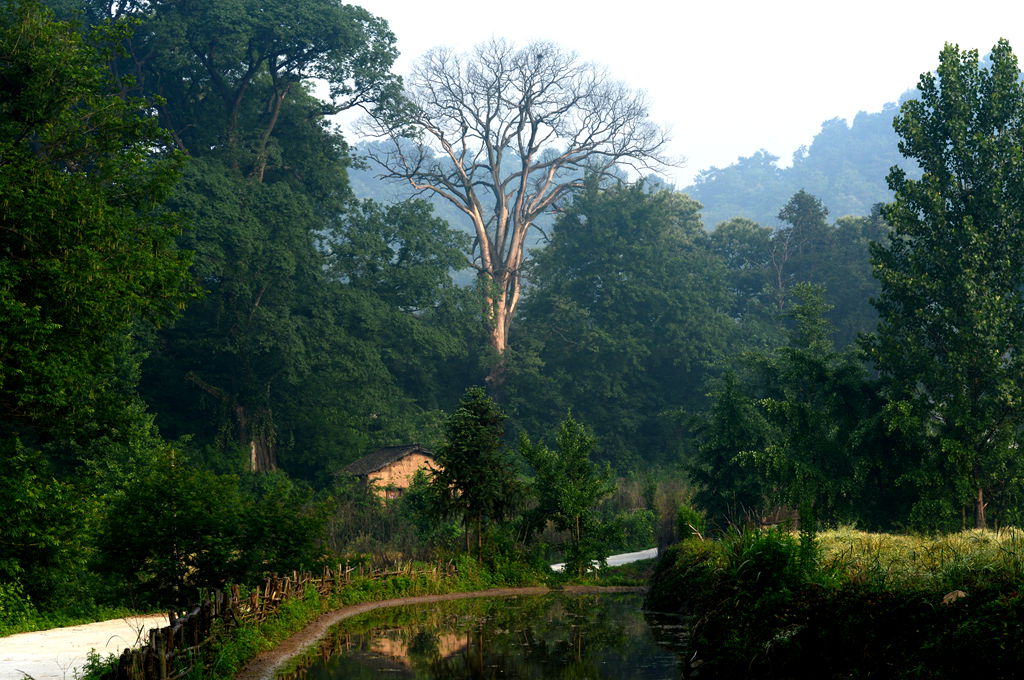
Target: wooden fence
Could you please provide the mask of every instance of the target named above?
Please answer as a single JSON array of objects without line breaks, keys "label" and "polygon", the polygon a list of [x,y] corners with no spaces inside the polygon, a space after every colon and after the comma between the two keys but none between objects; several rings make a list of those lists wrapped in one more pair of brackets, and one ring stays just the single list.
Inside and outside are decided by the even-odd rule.
[{"label": "wooden fence", "polygon": [[307,572],[267,578],[261,586],[244,597],[238,585],[206,593],[199,604],[186,613],[169,612],[169,626],[149,630],[149,643],[134,649],[126,649],[104,680],[179,680],[193,671],[197,666],[208,662],[209,644],[218,630],[228,630],[243,624],[263,622],[275,613],[287,599],[304,595],[308,588],[314,588],[322,597],[339,593],[356,578],[377,580],[396,576],[451,575],[455,574],[455,565],[451,563],[426,569],[416,569],[410,564],[385,568],[339,565],[334,569],[325,566],[322,574],[316,576]]}]

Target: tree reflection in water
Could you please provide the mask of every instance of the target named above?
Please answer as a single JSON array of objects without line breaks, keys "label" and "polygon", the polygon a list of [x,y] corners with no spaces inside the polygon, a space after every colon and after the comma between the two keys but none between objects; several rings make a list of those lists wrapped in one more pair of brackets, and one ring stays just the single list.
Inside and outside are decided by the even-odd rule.
[{"label": "tree reflection in water", "polygon": [[678,659],[668,650],[657,645],[641,610],[642,596],[634,594],[557,595],[459,600],[378,610],[341,622],[304,658],[297,669],[278,680],[360,680],[366,678],[466,679],[479,678],[623,679],[658,680],[680,678]]}]

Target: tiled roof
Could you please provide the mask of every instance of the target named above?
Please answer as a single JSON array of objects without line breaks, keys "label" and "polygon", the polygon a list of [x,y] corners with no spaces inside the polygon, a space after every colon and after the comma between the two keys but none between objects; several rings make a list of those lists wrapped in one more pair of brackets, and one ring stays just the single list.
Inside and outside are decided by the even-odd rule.
[{"label": "tiled roof", "polygon": [[344,468],[346,472],[359,476],[364,476],[377,471],[411,454],[417,453],[427,456],[433,457],[433,453],[418,444],[408,444],[399,446],[385,447],[377,450],[355,461]]}]

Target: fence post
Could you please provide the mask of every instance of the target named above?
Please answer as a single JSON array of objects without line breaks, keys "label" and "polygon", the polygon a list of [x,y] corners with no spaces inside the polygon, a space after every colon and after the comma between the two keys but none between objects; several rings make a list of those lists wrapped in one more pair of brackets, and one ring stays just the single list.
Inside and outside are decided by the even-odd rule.
[{"label": "fence post", "polygon": [[167,671],[165,647],[162,631],[158,629],[153,629],[151,639],[151,645],[154,656],[156,675],[157,680],[166,680],[167,676]]}]

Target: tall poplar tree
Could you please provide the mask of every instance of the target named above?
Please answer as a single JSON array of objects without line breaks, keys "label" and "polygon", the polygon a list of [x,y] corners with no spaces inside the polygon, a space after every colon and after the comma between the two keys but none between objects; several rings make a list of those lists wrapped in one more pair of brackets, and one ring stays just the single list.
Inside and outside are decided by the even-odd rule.
[{"label": "tall poplar tree", "polygon": [[919,514],[959,518],[961,510],[973,505],[974,527],[987,527],[986,509],[990,502],[1005,510],[1005,494],[1020,464],[1017,437],[1024,420],[1024,354],[1020,351],[1024,332],[1024,95],[1016,57],[1005,40],[994,46],[987,65],[980,63],[978,53],[947,45],[941,53],[937,72],[922,74],[919,84],[920,98],[905,102],[895,122],[902,153],[919,164],[923,172],[920,180],[909,179],[904,171],[895,167],[887,178],[896,200],[883,211],[893,230],[889,243],[872,247],[873,268],[883,287],[876,304],[881,319],[878,331],[868,347],[890,390],[890,423],[915,430],[929,443],[930,458],[922,462],[918,479],[926,502],[918,507]]}]

